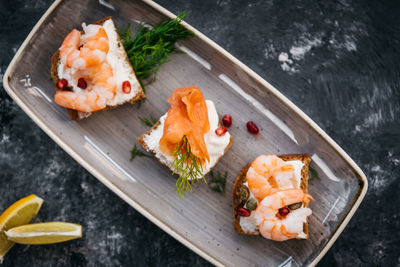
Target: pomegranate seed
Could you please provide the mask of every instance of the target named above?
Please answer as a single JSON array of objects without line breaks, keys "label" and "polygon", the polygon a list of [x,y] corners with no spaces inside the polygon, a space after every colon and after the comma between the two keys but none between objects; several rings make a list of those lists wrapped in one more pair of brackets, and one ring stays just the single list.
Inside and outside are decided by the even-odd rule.
[{"label": "pomegranate seed", "polygon": [[279,210],[279,214],[284,217],[285,216],[288,214],[289,214],[290,210],[286,207],[281,208]]},{"label": "pomegranate seed", "polygon": [[226,114],[227,115],[224,115],[222,119],[222,124],[223,122],[224,126],[229,127],[232,125],[232,117],[230,115]]},{"label": "pomegranate seed", "polygon": [[227,129],[223,126],[220,127],[215,130],[216,135],[221,136],[223,136],[227,131]]},{"label": "pomegranate seed", "polygon": [[257,126],[253,121],[248,121],[246,125],[248,130],[251,134],[257,135],[259,132],[259,130]]},{"label": "pomegranate seed", "polygon": [[131,91],[131,85],[129,81],[124,81],[122,84],[122,90],[124,93],[129,94]]},{"label": "pomegranate seed", "polygon": [[61,90],[64,90],[67,86],[68,85],[68,81],[67,80],[63,78],[64,79],[60,79],[57,83],[57,87]]},{"label": "pomegranate seed", "polygon": [[238,215],[244,217],[249,217],[251,213],[251,211],[247,209],[242,207],[238,207],[237,210]]},{"label": "pomegranate seed", "polygon": [[87,84],[84,78],[79,78],[78,81],[77,86],[82,89],[86,89],[87,88]]}]

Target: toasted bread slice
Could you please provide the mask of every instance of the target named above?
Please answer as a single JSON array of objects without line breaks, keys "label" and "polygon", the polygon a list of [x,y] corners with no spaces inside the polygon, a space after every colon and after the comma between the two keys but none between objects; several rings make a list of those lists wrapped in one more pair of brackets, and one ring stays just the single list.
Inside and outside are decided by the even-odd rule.
[{"label": "toasted bread slice", "polygon": [[[115,105],[107,105],[103,110],[111,109],[126,103],[130,103],[132,104],[137,101],[146,97],[143,90],[136,78],[135,73],[130,63],[125,50],[122,44],[117,30],[114,23],[114,27],[116,34],[117,40],[113,40],[117,42],[118,49],[121,49],[121,54],[123,54],[123,59],[121,59],[124,63],[124,64],[130,68],[130,74],[133,74],[131,79],[136,79],[138,86],[136,89],[132,88],[132,91],[138,91],[134,94],[133,92],[131,98],[126,100],[124,103]],[[51,76],[56,89],[58,91],[57,84],[60,79],[58,72],[58,68],[60,64],[60,53],[58,48],[57,51],[53,54],[51,62]],[[77,120],[85,118],[96,112],[82,112],[75,110],[71,109],[67,109],[68,114],[72,120]],[[93,23],[91,24],[102,25],[108,20],[113,20],[110,16]],[[81,33],[85,33],[82,30]],[[69,86],[68,88],[72,90]]]},{"label": "toasted bread slice", "polygon": [[[239,194],[240,186],[247,182],[246,174],[251,164],[249,164],[243,168],[238,175],[234,184],[233,191],[233,202],[234,224],[234,229],[237,233],[251,235],[256,235],[260,234],[258,230],[252,231],[244,231],[240,224],[240,217],[237,212],[237,209],[240,205]],[[308,191],[308,178],[309,164],[311,160],[309,156],[305,154],[290,154],[286,155],[278,155],[282,160],[287,161],[291,161],[298,160],[302,161],[304,165],[301,170],[301,175],[302,179],[301,180],[300,187],[306,194]],[[308,223],[306,222],[303,227],[305,235],[307,240],[309,235],[308,232]],[[305,206],[307,206],[305,202]]]},{"label": "toasted bread slice", "polygon": [[[156,152],[150,149],[147,144],[144,140],[144,138],[146,135],[150,135],[152,132],[153,131],[159,127],[161,123],[158,121],[151,129],[139,137],[137,140],[143,147],[143,148],[157,158],[157,159],[162,165],[166,166],[172,170],[170,171],[174,171],[168,165],[157,156]],[[229,144],[226,147],[224,151],[224,154],[226,153],[232,144],[233,140],[232,136],[231,135]],[[212,169],[218,162],[222,157],[223,155],[221,155],[221,156],[210,169],[209,171],[203,174],[205,175],[212,170]]]}]

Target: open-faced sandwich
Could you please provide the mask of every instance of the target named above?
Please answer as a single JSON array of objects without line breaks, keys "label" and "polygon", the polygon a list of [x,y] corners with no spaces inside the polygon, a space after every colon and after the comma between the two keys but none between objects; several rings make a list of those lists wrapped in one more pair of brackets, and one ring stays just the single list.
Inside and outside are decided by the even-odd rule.
[{"label": "open-faced sandwich", "polygon": [[311,196],[307,194],[308,184],[308,166],[311,158],[307,155],[299,154],[297,155],[262,155],[256,158],[253,162],[242,169],[235,182],[233,191],[234,221],[234,227],[235,231],[242,234],[255,235],[261,235],[265,238],[277,241],[283,241],[294,238],[301,239],[308,239],[308,228],[307,217],[312,214],[311,209],[307,208],[308,203]]},{"label": "open-faced sandwich", "polygon": [[214,103],[210,100],[205,100],[200,89],[192,85],[191,87],[176,89],[168,100],[171,105],[167,113],[161,117],[157,123],[147,132],[138,138],[138,142],[149,152],[153,154],[160,162],[170,168],[172,172],[178,174],[179,178],[176,183],[178,195],[182,195],[185,190],[190,190],[193,182],[204,177],[215,165],[228,149],[232,143],[233,139],[227,131],[225,127],[219,125],[218,115]]},{"label": "open-faced sandwich", "polygon": [[70,118],[74,120],[85,118],[95,112],[119,106],[125,103],[132,103],[145,97],[144,93],[129,61],[111,16],[89,25],[82,24],[82,31],[72,30],[65,38],[61,46],[55,53],[52,58],[51,75],[54,83],[57,89],[55,96],[55,102],[59,105],[67,108]]}]

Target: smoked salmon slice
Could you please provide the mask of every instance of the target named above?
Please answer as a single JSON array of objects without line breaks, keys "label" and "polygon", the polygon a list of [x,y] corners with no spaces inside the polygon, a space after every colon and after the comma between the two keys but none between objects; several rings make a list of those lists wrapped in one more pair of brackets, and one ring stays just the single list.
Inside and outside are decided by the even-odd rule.
[{"label": "smoked salmon slice", "polygon": [[205,100],[200,89],[194,86],[176,89],[168,100],[171,104],[166,118],[164,124],[163,135],[160,140],[159,144],[161,152],[171,155],[175,150],[184,137],[186,137],[190,145],[191,153],[201,160],[209,160],[209,156],[204,138],[204,134],[210,130],[210,127],[207,108]]}]

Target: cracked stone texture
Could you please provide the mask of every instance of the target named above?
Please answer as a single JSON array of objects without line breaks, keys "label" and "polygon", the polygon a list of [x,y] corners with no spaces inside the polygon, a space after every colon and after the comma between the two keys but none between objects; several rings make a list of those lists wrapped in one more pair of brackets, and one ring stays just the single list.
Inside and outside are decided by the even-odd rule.
[{"label": "cracked stone texture", "polygon": [[[369,180],[369,189],[365,199],[345,230],[321,262],[319,266],[391,266],[400,265],[400,237],[399,181],[400,169],[400,57],[398,50],[400,43],[400,3],[396,1],[382,1],[344,0],[319,2],[307,0],[284,1],[246,0],[202,0],[161,0],[157,2],[176,13],[186,10],[192,10],[187,21],[242,61],[279,89],[326,131],[362,168]],[[18,199],[33,192],[46,200],[36,220],[60,220],[81,223],[84,227],[84,238],[67,243],[48,246],[15,246],[6,257],[4,266],[129,266],[207,266],[205,261],[158,228],[116,196],[73,160],[44,133],[31,120],[10,98],[4,90],[0,90],[0,196],[0,211]],[[35,23],[52,2],[47,0],[0,1],[0,78],[13,56]]]}]

